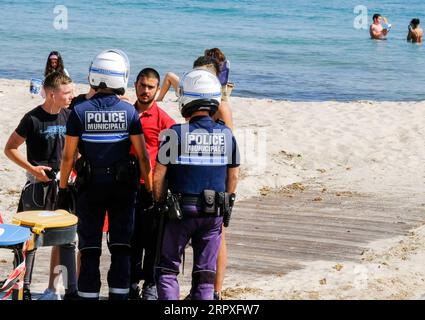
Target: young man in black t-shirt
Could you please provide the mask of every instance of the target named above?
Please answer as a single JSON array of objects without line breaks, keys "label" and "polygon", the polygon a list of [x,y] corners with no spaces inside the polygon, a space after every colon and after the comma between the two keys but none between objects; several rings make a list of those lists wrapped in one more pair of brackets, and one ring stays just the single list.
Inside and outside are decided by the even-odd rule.
[{"label": "young man in black t-shirt", "polygon": [[[18,212],[32,210],[54,210],[57,190],[54,186],[54,182],[49,178],[59,171],[60,167],[65,138],[67,120],[70,112],[67,108],[73,97],[73,87],[72,80],[62,73],[54,72],[45,79],[43,84],[46,94],[45,102],[27,113],[21,120],[17,128],[11,135],[5,147],[5,153],[8,158],[26,170],[27,174],[27,182],[23,189],[19,203]],[[53,269],[60,263],[67,268],[68,277],[67,282],[66,297],[72,297],[76,290],[75,251],[75,244],[69,244],[59,247],[53,247],[50,271],[49,287],[45,292],[44,299],[60,299],[59,295],[55,293]],[[24,283],[24,299],[32,299],[29,290],[35,254],[35,250],[27,253],[26,268]],[[27,153],[27,158],[17,149],[25,142]]]}]

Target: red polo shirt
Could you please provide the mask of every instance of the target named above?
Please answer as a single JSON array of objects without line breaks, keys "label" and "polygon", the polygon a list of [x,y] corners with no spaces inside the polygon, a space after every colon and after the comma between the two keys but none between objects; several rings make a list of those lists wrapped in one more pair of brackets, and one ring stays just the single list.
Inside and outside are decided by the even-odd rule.
[{"label": "red polo shirt", "polygon": [[[139,116],[142,126],[147,149],[150,157],[152,170],[153,173],[156,163],[156,157],[158,152],[159,146],[159,135],[162,130],[170,128],[175,122],[166,112],[159,107],[155,101],[154,101],[151,107],[147,110],[138,115]],[[134,148],[132,147],[130,152],[134,154]]]}]

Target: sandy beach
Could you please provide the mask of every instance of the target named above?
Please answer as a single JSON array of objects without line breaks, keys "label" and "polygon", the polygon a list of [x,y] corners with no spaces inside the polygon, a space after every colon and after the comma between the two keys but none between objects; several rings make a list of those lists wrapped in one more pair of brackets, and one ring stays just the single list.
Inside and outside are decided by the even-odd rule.
[{"label": "sandy beach", "polygon": [[[320,183],[324,190],[339,190],[347,193],[366,195],[372,199],[394,198],[399,202],[401,216],[408,215],[411,208],[422,208],[424,213],[422,222],[418,220],[412,224],[413,228],[402,232],[396,237],[383,237],[365,244],[367,249],[357,261],[323,260],[318,258],[302,264],[302,268],[285,273],[273,274],[253,274],[239,273],[234,269],[226,275],[224,295],[231,299],[418,299],[425,293],[425,183],[425,150],[424,146],[425,130],[423,123],[425,116],[425,102],[381,102],[363,101],[341,102],[294,102],[232,97],[231,101],[237,138],[240,146],[242,164],[238,192],[238,202],[242,203],[250,199],[274,197],[286,201],[282,193],[289,186]],[[2,123],[0,131],[0,145],[2,150],[8,137],[24,114],[42,102],[41,97],[32,98],[29,93],[29,81],[0,79],[0,111]],[[25,181],[25,175],[22,169],[7,159],[2,151],[0,155],[0,212],[5,222],[9,222],[16,209],[21,188]],[[164,101],[158,104],[178,122],[182,122],[174,93],[169,93]],[[84,93],[89,89],[86,85],[76,85],[76,93]],[[381,208],[384,216],[386,203],[376,201],[375,208]],[[134,101],[134,90],[130,89],[127,95]],[[41,290],[45,283],[37,283]],[[243,219],[243,212],[239,212],[239,218]]]}]

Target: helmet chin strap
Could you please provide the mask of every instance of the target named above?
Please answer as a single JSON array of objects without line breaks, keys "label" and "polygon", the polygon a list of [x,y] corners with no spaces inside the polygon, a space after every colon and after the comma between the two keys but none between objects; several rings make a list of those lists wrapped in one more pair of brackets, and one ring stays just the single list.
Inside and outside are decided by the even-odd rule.
[{"label": "helmet chin strap", "polygon": [[182,116],[186,118],[192,116],[192,114],[198,111],[203,111],[208,112],[209,115],[212,116],[216,113],[218,109],[219,103],[217,100],[213,99],[197,99],[199,100],[194,100],[182,106],[181,111]]}]

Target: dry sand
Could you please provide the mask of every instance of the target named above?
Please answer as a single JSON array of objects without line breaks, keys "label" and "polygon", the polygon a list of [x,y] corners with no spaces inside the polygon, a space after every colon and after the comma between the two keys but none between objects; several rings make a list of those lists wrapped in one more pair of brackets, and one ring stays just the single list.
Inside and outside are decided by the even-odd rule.
[{"label": "dry sand", "polygon": [[[326,176],[327,184],[335,189],[350,192],[363,192],[388,195],[402,190],[416,197],[421,197],[425,190],[425,150],[424,146],[425,130],[425,102],[372,102],[366,101],[346,102],[293,102],[234,97],[231,101],[237,136],[242,156],[241,176],[238,189],[239,200],[285,188],[289,184]],[[247,279],[236,274],[227,276],[225,296],[229,298],[255,299],[409,299],[421,297],[425,290],[425,227],[418,227],[408,236],[395,239],[387,239],[368,244],[370,251],[366,252],[361,262],[311,261],[304,268],[285,275],[263,276]],[[0,111],[2,122],[0,133],[0,146],[3,148],[8,137],[24,114],[42,102],[41,97],[31,98],[28,92],[29,82],[18,80],[0,80]],[[15,210],[20,190],[25,180],[24,172],[0,153],[0,213],[7,223]],[[175,95],[171,93],[159,105],[180,123],[184,120],[179,116]],[[87,86],[77,85],[77,93],[87,92]],[[134,92],[130,89],[129,96],[134,101]]]}]

